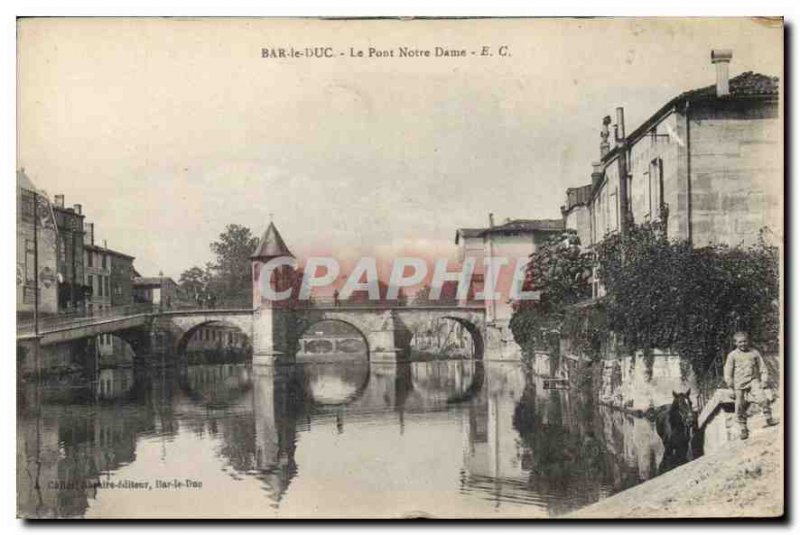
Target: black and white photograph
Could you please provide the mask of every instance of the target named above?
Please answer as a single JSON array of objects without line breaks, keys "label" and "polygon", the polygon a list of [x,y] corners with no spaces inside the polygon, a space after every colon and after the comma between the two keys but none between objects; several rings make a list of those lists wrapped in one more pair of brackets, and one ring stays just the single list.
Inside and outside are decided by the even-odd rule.
[{"label": "black and white photograph", "polygon": [[16,425],[16,515],[22,519],[684,519],[781,518],[785,513],[785,237],[784,222],[785,30],[783,17],[470,18],[44,17],[16,18]]}]

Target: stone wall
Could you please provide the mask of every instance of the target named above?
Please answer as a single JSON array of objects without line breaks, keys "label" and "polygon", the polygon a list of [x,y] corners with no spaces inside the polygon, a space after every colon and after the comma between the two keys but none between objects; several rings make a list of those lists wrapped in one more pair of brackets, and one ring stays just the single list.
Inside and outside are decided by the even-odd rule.
[{"label": "stone wall", "polygon": [[647,360],[642,351],[637,351],[634,355],[602,360],[599,369],[598,399],[602,403],[619,408],[643,412],[672,402],[674,392],[685,392],[690,389],[694,407],[697,408],[697,382],[693,372],[687,369],[686,377],[683,377],[680,356],[655,350],[652,359],[652,371],[648,370]]},{"label": "stone wall", "polygon": [[690,389],[693,406],[698,409],[698,393],[697,380],[693,371],[687,369],[685,378],[681,369],[681,360],[679,356],[655,350],[652,360],[652,371],[648,370],[647,360],[641,350],[632,356],[621,356],[603,359],[593,364],[588,358],[569,354],[556,359],[546,352],[536,351],[532,358],[532,369],[534,374],[549,377],[567,378],[575,386],[591,379],[594,393],[599,402],[605,405],[626,410],[643,412],[672,402],[673,392],[685,392]]},{"label": "stone wall", "polygon": [[691,190],[692,236],[694,244],[701,246],[709,243],[750,244],[757,240],[759,228],[767,226],[776,232],[781,228],[783,216],[783,152],[782,148],[783,126],[777,115],[777,104],[741,109],[707,110],[702,108],[691,111],[689,124],[691,144]]}]

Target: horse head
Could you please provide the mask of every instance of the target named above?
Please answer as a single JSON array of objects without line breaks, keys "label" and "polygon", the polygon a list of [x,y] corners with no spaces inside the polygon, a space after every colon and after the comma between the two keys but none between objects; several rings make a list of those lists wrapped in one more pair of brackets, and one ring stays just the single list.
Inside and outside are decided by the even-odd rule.
[{"label": "horse head", "polygon": [[696,419],[691,400],[691,389],[689,389],[684,393],[680,393],[672,392],[673,396],[672,411],[678,414],[680,419],[687,428],[694,430],[696,426]]}]

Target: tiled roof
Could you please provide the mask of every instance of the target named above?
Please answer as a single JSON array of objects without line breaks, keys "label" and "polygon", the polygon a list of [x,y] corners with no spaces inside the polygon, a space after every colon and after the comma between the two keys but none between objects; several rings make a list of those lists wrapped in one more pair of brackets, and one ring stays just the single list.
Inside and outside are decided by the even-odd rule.
[{"label": "tiled roof", "polygon": [[17,172],[17,187],[31,191],[38,191],[35,186],[25,172],[24,169],[18,169]]},{"label": "tiled roof", "polygon": [[[729,95],[725,97],[716,97],[716,84],[714,84],[683,92],[669,101],[634,130],[627,136],[628,142],[633,141],[644,135],[670,111],[684,102],[707,101],[715,99],[738,100],[746,102],[751,101],[760,101],[773,99],[779,95],[779,78],[758,73],[747,71],[729,79]],[[618,156],[619,149],[615,146],[600,159],[604,162],[610,161]]]},{"label": "tiled roof", "polygon": [[565,228],[563,219],[538,219],[534,220],[524,219],[518,219],[509,221],[501,225],[497,225],[491,229],[486,229],[487,232],[498,233],[513,231],[561,231]]},{"label": "tiled roof", "polygon": [[458,244],[461,238],[474,238],[486,236],[488,234],[500,234],[514,232],[557,232],[562,231],[566,228],[563,219],[518,219],[511,220],[501,225],[497,225],[492,228],[462,228],[457,230],[456,234],[455,243]]},{"label": "tiled roof", "polygon": [[[747,71],[734,77],[729,80],[729,89],[731,97],[743,97],[776,96],[779,94],[779,78],[757,73],[751,71]],[[685,98],[690,100],[698,98],[716,97],[716,85],[712,84],[704,87],[684,92],[677,99],[683,99]]]},{"label": "tiled roof", "polygon": [[134,259],[135,257],[113,250],[95,245],[91,244],[84,245],[85,249],[106,253],[130,259]]}]

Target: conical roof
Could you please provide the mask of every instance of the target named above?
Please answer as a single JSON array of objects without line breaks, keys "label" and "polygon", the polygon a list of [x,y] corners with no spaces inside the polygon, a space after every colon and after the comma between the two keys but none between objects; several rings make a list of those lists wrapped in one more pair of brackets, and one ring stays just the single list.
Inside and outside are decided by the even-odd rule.
[{"label": "conical roof", "polygon": [[285,256],[295,257],[289,250],[273,222],[271,222],[259,242],[255,250],[251,256],[251,259],[261,259]]},{"label": "conical roof", "polygon": [[17,170],[17,186],[22,189],[25,189],[30,191],[39,192],[35,186],[31,180],[27,175],[24,168]]}]

